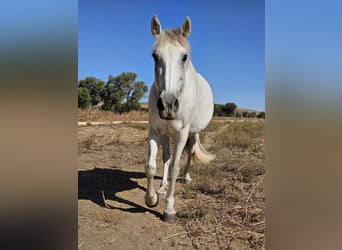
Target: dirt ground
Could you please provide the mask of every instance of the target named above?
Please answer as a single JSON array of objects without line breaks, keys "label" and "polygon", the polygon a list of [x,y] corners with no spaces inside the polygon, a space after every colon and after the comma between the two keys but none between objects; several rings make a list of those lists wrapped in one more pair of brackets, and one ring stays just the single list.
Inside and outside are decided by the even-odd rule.
[{"label": "dirt ground", "polygon": [[[175,206],[178,216],[176,223],[165,223],[161,219],[164,208],[164,199],[160,200],[156,208],[147,208],[144,202],[146,183],[144,168],[147,156],[147,147],[148,125],[129,122],[118,124],[94,126],[78,126],[78,190],[78,243],[79,249],[265,249],[265,222],[264,139],[263,128],[264,120],[256,121],[257,127],[236,127],[238,134],[247,129],[251,131],[261,130],[261,134],[251,134],[249,138],[242,139],[246,134],[223,141],[217,139],[225,136],[226,128],[234,129],[233,122],[213,122],[201,137],[206,148],[215,152],[217,159],[209,166],[193,167],[191,184],[182,183],[181,175],[176,186]],[[159,153],[157,175],[155,181],[155,189],[160,185],[162,175],[161,160]],[[109,118],[109,114],[97,113],[96,121],[104,121],[108,119],[125,120],[121,117]],[[135,119],[130,117],[126,120],[145,120],[145,115],[135,114]],[[89,118],[79,112],[79,121],[85,121]]]}]

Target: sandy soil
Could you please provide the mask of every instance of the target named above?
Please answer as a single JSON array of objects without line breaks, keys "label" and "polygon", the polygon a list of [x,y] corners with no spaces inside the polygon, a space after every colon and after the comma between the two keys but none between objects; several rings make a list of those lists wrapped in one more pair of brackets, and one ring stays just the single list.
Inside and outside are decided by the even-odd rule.
[{"label": "sandy soil", "polygon": [[[144,199],[146,183],[144,168],[146,153],[147,130],[141,130],[127,127],[126,125],[119,124],[110,126],[92,126],[79,128],[79,172],[78,176],[79,186],[79,249],[192,249],[192,244],[185,230],[180,223],[164,223],[161,218],[164,207],[162,200],[156,208],[150,209],[145,206]],[[155,186],[159,186],[161,173],[159,167],[158,176]]]}]

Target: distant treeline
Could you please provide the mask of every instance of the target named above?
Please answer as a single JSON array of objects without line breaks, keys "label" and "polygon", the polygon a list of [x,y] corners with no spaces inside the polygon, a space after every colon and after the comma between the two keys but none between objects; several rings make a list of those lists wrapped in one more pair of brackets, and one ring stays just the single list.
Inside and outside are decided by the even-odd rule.
[{"label": "distant treeline", "polygon": [[[145,96],[148,91],[147,85],[141,81],[136,81],[137,77],[137,74],[130,72],[126,72],[114,77],[110,75],[107,82],[97,78],[89,76],[79,81],[78,86],[78,107],[83,109],[86,108],[98,108],[104,110],[122,113],[123,112],[128,112],[132,110],[137,110],[148,111],[148,109],[140,104],[140,99]],[[265,118],[265,112],[257,113],[253,111],[248,111],[238,112],[236,103],[228,103],[224,104],[214,104],[214,116],[240,117],[253,118]]]},{"label": "distant treeline", "polygon": [[219,116],[236,117],[255,118],[265,118],[265,112],[261,112],[257,113],[253,111],[245,111],[241,112],[237,111],[237,105],[234,103],[228,103],[224,104],[214,104],[214,116]]}]

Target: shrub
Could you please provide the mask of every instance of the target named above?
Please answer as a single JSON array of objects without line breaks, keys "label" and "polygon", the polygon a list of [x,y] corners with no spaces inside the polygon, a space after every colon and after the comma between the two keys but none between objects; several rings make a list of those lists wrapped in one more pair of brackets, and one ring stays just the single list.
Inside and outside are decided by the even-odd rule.
[{"label": "shrub", "polygon": [[266,119],[265,118],[265,112],[263,112],[265,111],[261,112],[255,117],[260,118]]},{"label": "shrub", "polygon": [[86,108],[90,107],[91,101],[91,97],[88,89],[84,87],[80,87],[79,89],[78,87],[78,108]]}]

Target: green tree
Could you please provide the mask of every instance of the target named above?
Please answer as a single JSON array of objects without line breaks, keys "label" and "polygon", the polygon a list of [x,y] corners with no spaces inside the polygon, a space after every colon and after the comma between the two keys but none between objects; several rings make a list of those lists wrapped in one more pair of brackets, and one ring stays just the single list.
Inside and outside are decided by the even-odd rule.
[{"label": "green tree", "polygon": [[148,88],[146,84],[145,86],[145,83],[141,81],[137,81],[139,82],[135,82],[133,86],[133,90],[131,96],[129,98],[132,103],[138,103],[141,98],[145,96],[145,95],[148,91]]},{"label": "green tree", "polygon": [[248,111],[244,111],[242,114],[243,117],[249,117],[249,112]]},{"label": "green tree", "polygon": [[222,109],[223,105],[221,104],[214,104],[214,116],[222,116],[223,114]]},{"label": "green tree", "polygon": [[256,116],[256,112],[252,111],[254,112],[249,113],[248,117],[251,118],[255,118]]},{"label": "green tree", "polygon": [[138,110],[138,111],[142,110],[142,107],[140,103],[138,102],[134,102],[132,103],[131,103],[129,108],[131,109],[129,110]]},{"label": "green tree", "polygon": [[263,112],[265,111],[261,112],[255,117],[260,118],[266,119],[265,118],[265,112]]},{"label": "green tree", "polygon": [[122,94],[123,95],[122,99],[124,98],[126,101],[124,107],[124,111],[129,111],[134,108],[139,106],[141,105],[137,105],[137,104],[141,98],[145,95],[148,90],[148,88],[143,81],[136,81],[137,77],[137,74],[130,72],[125,72],[115,77],[111,76],[110,75],[107,85],[110,84],[117,87],[119,89],[120,95]]},{"label": "green tree", "polygon": [[78,90],[78,108],[88,108],[90,106],[91,102],[91,97],[88,89],[84,87],[79,87]]},{"label": "green tree", "polygon": [[86,88],[90,91],[89,92],[91,99],[91,103],[93,106],[96,105],[102,101],[103,96],[104,92],[105,82],[102,80],[98,79],[94,77],[86,77],[86,78],[79,81],[79,87]]},{"label": "green tree", "polygon": [[232,117],[233,116],[235,116],[235,111],[237,107],[238,106],[234,103],[226,103],[222,108],[222,113],[223,111],[224,115]]},{"label": "green tree", "polygon": [[102,105],[102,109],[104,110],[108,110],[118,112],[122,112],[122,107],[121,102],[124,97],[124,93],[121,88],[121,86],[117,83],[119,82],[113,81],[113,76],[109,76],[109,79],[107,83],[104,88],[103,95],[102,94],[104,104]]}]

